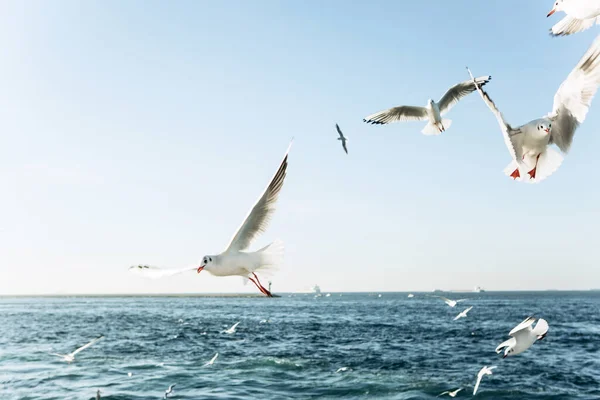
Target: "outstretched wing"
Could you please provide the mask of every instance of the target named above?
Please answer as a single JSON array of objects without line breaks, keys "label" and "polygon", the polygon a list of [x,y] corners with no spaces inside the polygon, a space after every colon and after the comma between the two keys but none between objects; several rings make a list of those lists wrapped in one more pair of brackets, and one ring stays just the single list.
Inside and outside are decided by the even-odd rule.
[{"label": "outstretched wing", "polygon": [[343,140],[342,142],[343,148],[346,154],[348,154],[347,146],[346,141],[347,140]]},{"label": "outstretched wing", "polygon": [[[442,115],[446,113],[464,97],[473,92],[477,89],[472,80],[468,80],[455,85],[449,89],[442,97],[439,101],[439,108]],[[491,76],[485,76],[474,79],[480,87],[484,86],[486,84],[491,80]]]},{"label": "outstretched wing", "polygon": [[184,272],[196,270],[198,267],[196,266],[192,267],[188,267],[176,269],[164,269],[157,267],[145,265],[138,265],[136,266],[132,266],[127,270],[131,273],[143,276],[147,278],[156,279],[162,278],[176,275]]},{"label": "outstretched wing", "polygon": [[513,159],[518,163],[522,162],[523,150],[522,146],[523,140],[523,135],[520,129],[514,129],[505,121],[503,116],[487,93],[478,85],[470,70],[467,68],[468,71],[476,87],[484,102],[496,117],[504,137],[505,143]]},{"label": "outstretched wing", "polygon": [[516,343],[516,339],[514,337],[509,339],[497,346],[497,347],[495,350],[496,353],[500,353],[504,348],[509,347],[514,347],[515,343]]},{"label": "outstretched wing", "polygon": [[475,395],[476,394],[480,384],[482,378],[484,374],[484,369],[480,370],[477,376],[477,380],[474,388],[473,395]]},{"label": "outstretched wing", "polygon": [[74,356],[80,352],[91,346],[103,338],[105,336],[101,336],[95,339],[83,346],[74,351],[75,352],[70,353],[71,356]]},{"label": "outstretched wing", "polygon": [[422,107],[408,106],[399,106],[382,111],[368,116],[363,119],[364,122],[374,124],[385,124],[402,121],[420,121],[425,120],[428,118],[426,109]]},{"label": "outstretched wing", "polygon": [[535,322],[536,318],[534,317],[529,317],[526,319],[510,331],[509,334],[510,336],[514,336],[516,333],[525,329],[527,330],[531,330],[531,325]]},{"label": "outstretched wing", "polygon": [[593,43],[574,69],[567,78],[561,85],[555,95],[553,109],[550,115],[553,124],[551,130],[550,143],[554,143],[564,152],[568,151],[572,142],[575,131],[585,118],[592,100],[600,84],[600,35]]},{"label": "outstretched wing", "polygon": [[338,124],[336,124],[336,128],[340,138],[343,139],[344,139],[344,136]]},{"label": "outstretched wing", "polygon": [[233,250],[241,251],[247,249],[250,245],[253,239],[266,230],[271,217],[275,209],[275,204],[284,182],[288,163],[288,154],[292,144],[291,142],[278,169],[271,181],[261,196],[255,204],[231,240],[226,251]]},{"label": "outstretched wing", "polygon": [[600,21],[600,17],[585,19],[578,19],[571,16],[566,16],[560,21],[551,28],[550,33],[551,36],[565,36],[569,35],[586,30],[599,23]]}]

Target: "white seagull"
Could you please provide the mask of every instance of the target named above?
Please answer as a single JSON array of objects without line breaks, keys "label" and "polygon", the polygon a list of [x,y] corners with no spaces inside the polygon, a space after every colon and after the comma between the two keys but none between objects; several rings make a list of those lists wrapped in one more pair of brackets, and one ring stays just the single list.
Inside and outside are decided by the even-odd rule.
[{"label": "white seagull", "polygon": [[550,29],[551,36],[564,36],[569,35],[586,30],[600,22],[600,0],[555,0],[553,8],[547,15],[548,18],[556,12],[563,11],[568,15]]},{"label": "white seagull", "polygon": [[467,299],[463,299],[453,300],[449,299],[442,296],[435,296],[441,299],[449,306],[453,308],[454,307],[460,302],[464,301]]},{"label": "white seagull", "polygon": [[571,145],[576,129],[584,120],[592,100],[600,84],[600,35],[595,40],[578,64],[559,88],[554,97],[553,111],[545,117],[533,120],[524,125],[514,128],[504,120],[503,116],[486,92],[478,86],[478,90],[485,103],[496,117],[504,136],[506,144],[513,160],[504,170],[505,174],[517,180],[533,183],[541,181],[551,175],[561,164],[563,160],[563,155],[548,146],[555,143],[562,152],[567,153]]},{"label": "white seagull", "polygon": [[408,296],[408,298],[412,298],[415,296],[412,294],[408,294],[407,298]]},{"label": "white seagull", "polygon": [[[400,106],[388,109],[365,117],[362,121],[373,124],[386,124],[401,121],[429,121],[421,132],[426,135],[438,135],[450,127],[452,121],[449,119],[441,119],[445,114],[464,97],[476,90],[476,88],[472,81],[464,81],[450,88],[437,103],[433,100],[429,99],[425,107],[409,106]],[[486,84],[491,79],[490,75],[477,78],[477,83],[482,86]]]},{"label": "white seagull", "polygon": [[446,395],[446,394],[453,398],[456,397],[459,392],[463,390],[463,388],[459,388],[453,391],[447,391],[440,393],[437,397],[444,395]]},{"label": "white seagull", "polygon": [[488,368],[489,367],[485,366],[478,372],[476,384],[474,388],[473,395],[475,395],[479,387],[481,381],[484,375],[492,375],[492,370],[496,368],[496,366],[492,366]]},{"label": "white seagull", "polygon": [[236,323],[228,329],[224,331],[223,332],[223,333],[232,334],[236,332],[236,329],[238,325],[239,325],[241,321]]},{"label": "white seagull", "polygon": [[459,313],[454,319],[454,321],[455,321],[461,318],[465,318],[467,317],[467,313],[474,307],[472,306]]},{"label": "white seagull", "polygon": [[348,140],[343,134],[341,130],[338,125],[339,124],[336,124],[336,128],[339,135],[339,138],[336,139],[339,140],[343,143],[342,144],[343,148],[347,155],[348,153],[347,147],[346,143]]},{"label": "white seagull", "polygon": [[170,385],[167,390],[166,390],[164,395],[164,399],[167,399],[173,392],[173,388],[177,385],[175,384],[171,385]]},{"label": "white seagull", "polygon": [[90,342],[70,353],[65,355],[64,354],[52,353],[50,354],[60,357],[65,361],[69,363],[73,362],[75,359],[75,355],[82,351],[91,346],[103,338],[105,336],[101,336],[99,337],[94,339]]},{"label": "white seagull", "polygon": [[267,187],[255,204],[238,230],[234,235],[225,251],[217,255],[210,255],[204,256],[200,267],[196,268],[198,273],[205,270],[216,276],[241,276],[245,285],[248,281],[252,281],[263,294],[272,297],[271,293],[260,282],[255,272],[276,268],[282,262],[284,249],[282,242],[276,241],[255,252],[245,251],[259,234],[265,231],[275,209],[275,204],[284,182],[288,163],[288,154],[292,144],[291,142],[280,165],[280,166]]},{"label": "white seagull", "polygon": [[529,317],[508,333],[512,338],[500,344],[496,349],[496,353],[500,354],[504,348],[503,358],[516,355],[523,352],[533,345],[536,341],[544,338],[547,334],[549,327],[547,321],[543,319],[539,319],[534,329],[532,328],[533,324],[537,319],[533,317]]},{"label": "white seagull", "polygon": [[214,363],[218,357],[219,353],[217,352],[210,361],[205,364],[205,366],[209,366],[214,364]]}]

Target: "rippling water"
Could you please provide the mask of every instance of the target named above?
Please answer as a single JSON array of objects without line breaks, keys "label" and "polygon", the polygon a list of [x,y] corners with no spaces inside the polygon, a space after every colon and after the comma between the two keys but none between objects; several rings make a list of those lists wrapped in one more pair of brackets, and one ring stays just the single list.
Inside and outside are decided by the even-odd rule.
[{"label": "rippling water", "polygon": [[[339,399],[362,398],[387,399],[432,399],[443,391],[461,386],[467,388],[457,398],[471,397],[477,373],[483,365],[498,365],[493,376],[484,377],[477,399],[600,399],[600,292],[501,293],[451,294],[469,299],[452,310],[439,299],[416,293],[412,300],[402,293],[364,294],[334,294],[317,298],[299,294],[270,299],[265,298],[142,297],[8,298],[0,299],[0,399],[92,399],[99,388],[103,399],[160,399],[169,385],[176,384],[172,399],[310,399]],[[504,360],[495,354],[494,348],[507,338],[508,332],[531,313],[547,319],[550,326],[548,336],[524,353]],[[102,341],[78,354],[74,363],[68,365],[48,352],[68,353],[100,334],[106,335]],[[452,321],[454,316],[470,305],[474,306],[466,319]],[[236,334],[229,335],[221,332],[240,320]],[[213,366],[204,367],[217,351],[220,355]]]}]

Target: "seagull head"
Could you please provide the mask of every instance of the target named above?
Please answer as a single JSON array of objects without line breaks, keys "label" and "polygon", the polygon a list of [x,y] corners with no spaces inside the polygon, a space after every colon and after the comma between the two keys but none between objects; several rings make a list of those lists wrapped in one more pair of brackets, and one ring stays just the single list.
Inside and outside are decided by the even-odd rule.
[{"label": "seagull head", "polygon": [[215,256],[204,256],[201,264],[198,268],[197,271],[197,273],[199,273],[206,268],[209,272],[213,264],[213,260],[215,259]]},{"label": "seagull head", "polygon": [[514,352],[514,349],[511,347],[507,347],[504,352],[503,358],[505,358],[510,355]]},{"label": "seagull head", "polygon": [[556,0],[552,9],[547,15],[547,17],[549,17],[558,11],[563,11],[563,1],[565,0]]},{"label": "seagull head", "polygon": [[432,99],[428,99],[427,105],[428,104],[430,106],[432,106],[434,104],[434,100]]},{"label": "seagull head", "polygon": [[542,120],[537,123],[537,130],[543,134],[548,135],[550,134],[551,126],[552,126],[551,122],[550,122],[546,120]]}]

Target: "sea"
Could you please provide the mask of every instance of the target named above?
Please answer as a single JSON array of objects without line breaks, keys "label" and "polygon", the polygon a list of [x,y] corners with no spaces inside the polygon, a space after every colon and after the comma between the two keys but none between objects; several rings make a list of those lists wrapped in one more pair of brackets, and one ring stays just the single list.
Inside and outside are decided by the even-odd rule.
[{"label": "sea", "polygon": [[[140,400],[163,399],[168,386],[175,384],[170,399],[436,399],[444,391],[463,388],[455,398],[472,398],[478,371],[484,366],[497,366],[492,375],[484,377],[476,397],[482,399],[600,399],[600,292],[545,292],[446,293],[447,298],[466,298],[453,309],[431,293],[380,293],[282,294],[277,298],[233,296],[37,297],[0,297],[0,400],[95,399],[98,389],[102,399]],[[549,322],[549,335],[521,354],[503,359],[495,351],[496,346],[507,339],[509,331],[529,316],[544,318]],[[68,353],[101,335],[105,338],[76,355],[71,364],[50,353]],[[460,311],[472,306],[467,318],[452,320]],[[223,332],[239,321],[235,334]],[[205,365],[218,353],[213,365]]]}]

